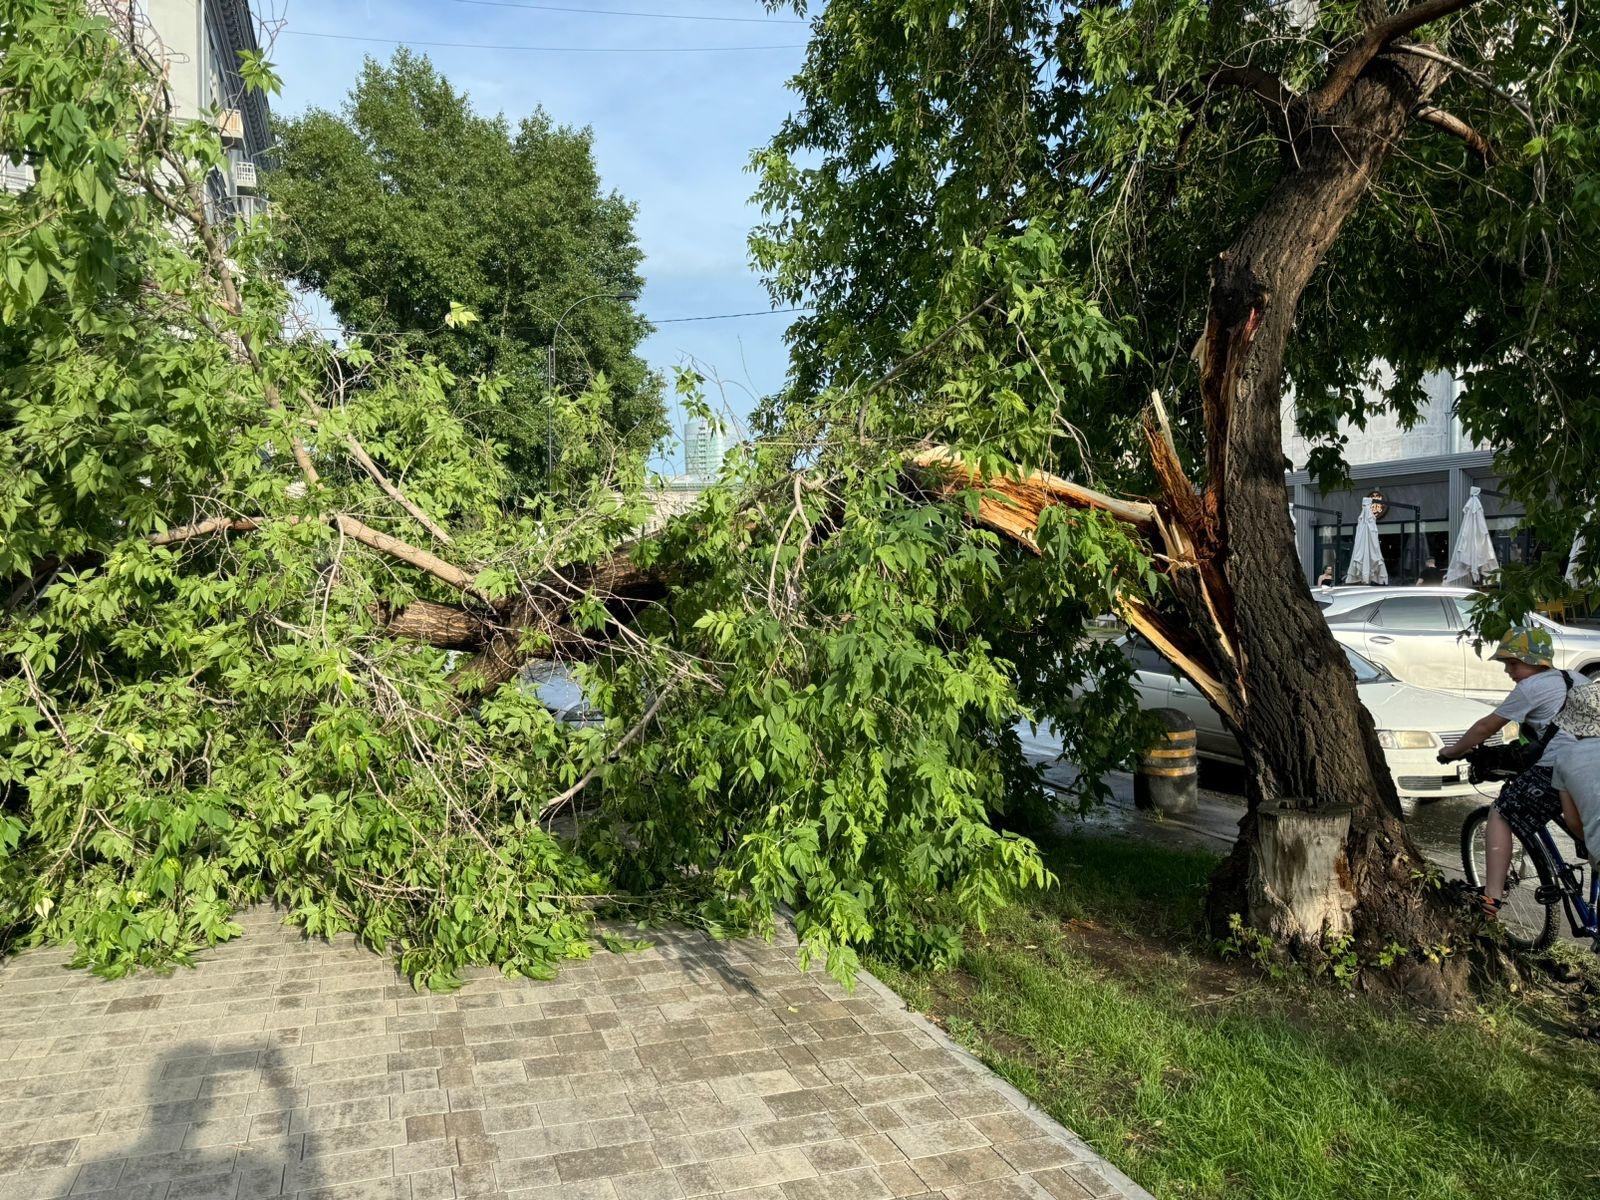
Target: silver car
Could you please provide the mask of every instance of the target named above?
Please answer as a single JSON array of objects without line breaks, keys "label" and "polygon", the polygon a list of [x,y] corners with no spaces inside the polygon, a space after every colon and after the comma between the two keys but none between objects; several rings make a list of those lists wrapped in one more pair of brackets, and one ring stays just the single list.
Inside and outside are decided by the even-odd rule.
[{"label": "silver car", "polygon": [[[1377,725],[1380,744],[1403,803],[1409,812],[1419,800],[1458,795],[1493,794],[1494,788],[1478,789],[1467,780],[1467,763],[1438,764],[1436,754],[1492,709],[1484,702],[1402,683],[1346,646],[1345,651],[1356,677],[1358,697]],[[1198,754],[1204,758],[1233,763],[1243,762],[1238,744],[1203,694],[1175,671],[1171,664],[1143,639],[1130,635],[1118,643],[1136,670],[1132,680],[1144,708],[1171,707],[1187,715],[1196,725]],[[1500,744],[1504,736],[1497,732],[1487,744]]]},{"label": "silver car", "polygon": [[[1496,702],[1510,690],[1511,684],[1501,664],[1491,659],[1495,646],[1488,642],[1475,650],[1469,631],[1468,608],[1478,593],[1465,587],[1412,586],[1408,587],[1341,587],[1312,592],[1337,639],[1404,682]],[[1529,619],[1551,633],[1556,667],[1600,679],[1600,631],[1559,624],[1535,613]]]}]

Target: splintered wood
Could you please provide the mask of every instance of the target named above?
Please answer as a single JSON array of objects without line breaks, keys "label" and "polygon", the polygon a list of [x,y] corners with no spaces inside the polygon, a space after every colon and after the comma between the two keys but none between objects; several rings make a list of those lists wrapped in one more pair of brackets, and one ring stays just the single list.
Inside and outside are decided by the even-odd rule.
[{"label": "splintered wood", "polygon": [[[1195,543],[1184,523],[1185,516],[1203,520],[1200,503],[1186,477],[1181,477],[1183,487],[1195,503],[1188,513],[1166,513],[1150,502],[1114,497],[1043,471],[984,477],[977,468],[963,461],[950,447],[936,446],[913,455],[909,462],[938,476],[943,495],[970,488],[978,495],[976,521],[1007,536],[1036,553],[1041,553],[1035,534],[1043,510],[1054,505],[1108,512],[1131,527],[1156,550],[1162,569],[1178,591],[1205,593],[1205,608],[1218,621],[1214,630],[1197,631],[1186,621],[1161,612],[1139,598],[1124,594],[1118,598],[1119,614],[1193,682],[1229,722],[1237,722],[1238,714],[1232,692],[1221,676],[1225,670],[1236,687],[1239,679],[1232,644],[1195,556]],[[1152,440],[1172,445],[1164,433],[1165,417],[1157,404]]]},{"label": "splintered wood", "polygon": [[1040,553],[1035,536],[1042,511],[1056,505],[1106,511],[1147,536],[1156,532],[1158,515],[1154,504],[1114,497],[1043,471],[1033,471],[1024,475],[983,478],[977,469],[960,459],[950,447],[938,446],[915,454],[910,461],[916,466],[936,470],[946,479],[946,493],[965,488],[980,488],[978,516],[979,522],[1014,539],[1034,552]]}]

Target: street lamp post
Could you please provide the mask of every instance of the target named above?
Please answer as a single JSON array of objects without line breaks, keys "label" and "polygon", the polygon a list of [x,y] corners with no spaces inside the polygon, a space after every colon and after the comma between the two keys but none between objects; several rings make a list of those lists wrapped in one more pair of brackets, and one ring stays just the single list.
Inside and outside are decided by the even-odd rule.
[{"label": "street lamp post", "polygon": [[[591,300],[606,298],[632,303],[638,299],[638,293],[633,290],[615,293],[600,292],[583,296],[569,304],[558,319],[548,348],[547,365],[547,386],[553,398],[555,383],[556,350],[564,320],[579,306]],[[547,410],[547,453],[546,468],[547,480],[553,476],[553,404]]]}]

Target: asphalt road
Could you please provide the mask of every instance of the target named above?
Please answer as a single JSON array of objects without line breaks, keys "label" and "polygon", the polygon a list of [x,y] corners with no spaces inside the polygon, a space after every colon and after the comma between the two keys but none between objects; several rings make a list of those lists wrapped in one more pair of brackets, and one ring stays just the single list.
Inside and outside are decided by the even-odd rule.
[{"label": "asphalt road", "polygon": [[[1221,854],[1233,843],[1245,806],[1241,771],[1226,764],[1201,762],[1199,803],[1194,811],[1177,819],[1139,811],[1133,804],[1133,775],[1117,771],[1106,777],[1114,795],[1110,804],[1083,817],[1063,818],[1070,827],[1117,833],[1177,848],[1198,848]],[[1450,878],[1463,879],[1460,842],[1461,826],[1468,815],[1493,799],[1492,792],[1478,797],[1442,798],[1420,804],[1407,821],[1422,851]],[[1018,728],[1029,760],[1046,765],[1046,779],[1065,785],[1076,777],[1075,767],[1061,760],[1061,743],[1047,726],[1035,732],[1024,725]],[[1569,862],[1578,861],[1572,840],[1561,831],[1555,840]],[[1558,923],[1563,936],[1571,937],[1564,916]]]}]

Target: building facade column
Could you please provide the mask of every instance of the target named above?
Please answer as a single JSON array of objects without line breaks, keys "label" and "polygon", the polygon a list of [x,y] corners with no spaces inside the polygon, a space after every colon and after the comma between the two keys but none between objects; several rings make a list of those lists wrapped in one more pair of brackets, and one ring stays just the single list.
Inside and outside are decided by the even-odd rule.
[{"label": "building facade column", "polygon": [[[1315,528],[1319,515],[1298,507],[1293,511],[1294,515],[1296,552],[1308,581],[1314,583],[1321,566],[1317,563],[1317,550],[1315,538]],[[1317,494],[1311,484],[1297,482],[1290,486],[1289,492],[1293,504],[1303,506],[1315,505]]]},{"label": "building facade column", "polygon": [[1446,553],[1446,561],[1440,564],[1441,569],[1448,570],[1449,564],[1448,560],[1457,543],[1462,523],[1462,511],[1469,497],[1473,479],[1463,467],[1453,466],[1448,469],[1448,547]]}]

